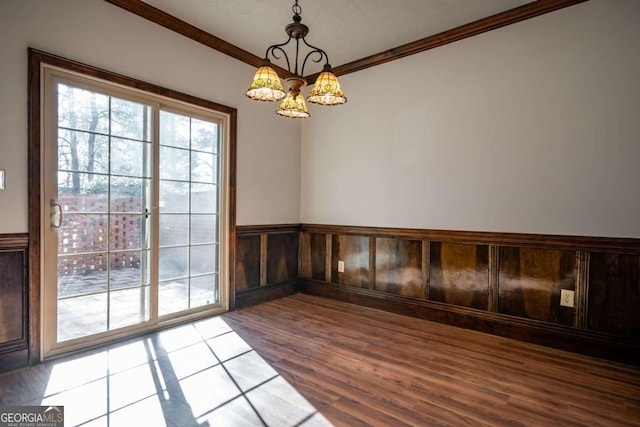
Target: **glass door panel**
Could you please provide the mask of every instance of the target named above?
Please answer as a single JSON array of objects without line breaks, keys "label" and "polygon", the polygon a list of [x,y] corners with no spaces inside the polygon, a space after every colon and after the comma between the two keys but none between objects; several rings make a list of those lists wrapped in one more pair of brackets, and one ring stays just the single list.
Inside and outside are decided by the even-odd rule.
[{"label": "glass door panel", "polygon": [[218,187],[220,180],[218,171],[219,129],[218,124],[166,111],[160,111],[160,162],[159,267],[159,316],[168,316],[184,311],[220,302],[218,258],[218,216],[219,210]]},{"label": "glass door panel", "polygon": [[57,83],[57,197],[51,202],[60,212],[57,231],[57,343],[63,342],[145,322],[150,319],[150,229],[151,157],[151,107],[62,83]]}]

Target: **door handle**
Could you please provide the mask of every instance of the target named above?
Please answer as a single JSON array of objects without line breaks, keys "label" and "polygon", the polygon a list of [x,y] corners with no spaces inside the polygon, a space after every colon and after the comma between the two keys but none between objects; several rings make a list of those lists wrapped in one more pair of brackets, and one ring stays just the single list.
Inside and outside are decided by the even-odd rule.
[{"label": "door handle", "polygon": [[52,199],[50,202],[50,225],[52,229],[57,229],[61,226],[63,219],[63,214],[61,206]]}]

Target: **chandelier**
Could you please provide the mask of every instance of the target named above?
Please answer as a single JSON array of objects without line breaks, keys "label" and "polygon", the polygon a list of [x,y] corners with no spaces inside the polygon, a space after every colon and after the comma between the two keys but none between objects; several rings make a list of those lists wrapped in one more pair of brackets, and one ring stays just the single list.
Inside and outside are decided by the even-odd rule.
[{"label": "chandelier", "polygon": [[[292,10],[294,14],[292,23],[285,27],[285,31],[289,38],[285,43],[271,45],[267,48],[264,60],[256,72],[246,94],[251,99],[261,101],[278,101],[282,100],[276,113],[284,117],[299,118],[306,118],[310,116],[300,89],[307,85],[307,80],[303,77],[306,64],[308,60],[318,63],[325,59],[325,64],[322,71],[318,76],[307,100],[311,103],[330,106],[343,104],[347,102],[336,76],[329,62],[326,52],[308,43],[305,38],[309,31],[308,27],[301,23],[301,7],[296,0]],[[286,93],[276,72],[271,66],[269,56],[279,60],[283,58],[286,60],[288,74],[284,79],[289,89]],[[283,48],[293,40],[295,41],[295,58],[292,71],[290,58]],[[300,59],[300,46],[301,42],[310,50],[304,57]]]}]

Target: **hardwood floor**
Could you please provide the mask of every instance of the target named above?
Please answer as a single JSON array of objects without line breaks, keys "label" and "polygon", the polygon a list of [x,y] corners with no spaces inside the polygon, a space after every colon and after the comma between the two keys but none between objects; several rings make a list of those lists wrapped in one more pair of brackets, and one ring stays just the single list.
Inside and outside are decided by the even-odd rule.
[{"label": "hardwood floor", "polygon": [[64,405],[65,426],[114,427],[141,425],[174,427],[219,426],[415,426],[640,426],[640,367],[628,366],[394,314],[382,312],[309,295],[296,295],[48,362],[29,368],[0,375],[0,410],[9,405]]},{"label": "hardwood floor", "polygon": [[0,417],[13,406],[40,405],[62,407],[64,412],[64,427],[130,427],[139,426],[162,427],[283,426],[327,427],[332,425],[312,405],[271,367],[236,333],[219,316],[203,320],[47,362],[33,367],[0,375]]},{"label": "hardwood floor", "polygon": [[425,426],[430,425],[545,426],[549,425],[582,426],[640,426],[640,368],[611,362],[398,315],[378,311],[302,294],[293,296],[223,315],[225,322],[274,368],[320,412],[336,426]]}]

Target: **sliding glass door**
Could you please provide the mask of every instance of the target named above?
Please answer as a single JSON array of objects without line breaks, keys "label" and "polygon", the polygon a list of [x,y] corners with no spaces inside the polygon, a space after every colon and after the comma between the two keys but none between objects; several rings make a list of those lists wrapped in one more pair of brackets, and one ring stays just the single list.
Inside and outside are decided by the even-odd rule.
[{"label": "sliding glass door", "polygon": [[157,98],[51,68],[46,73],[44,100],[43,201],[42,206],[44,355],[52,354],[194,314],[220,312],[226,308],[225,293],[221,287],[220,261],[224,245],[221,229],[223,214],[223,120],[214,113]]}]

